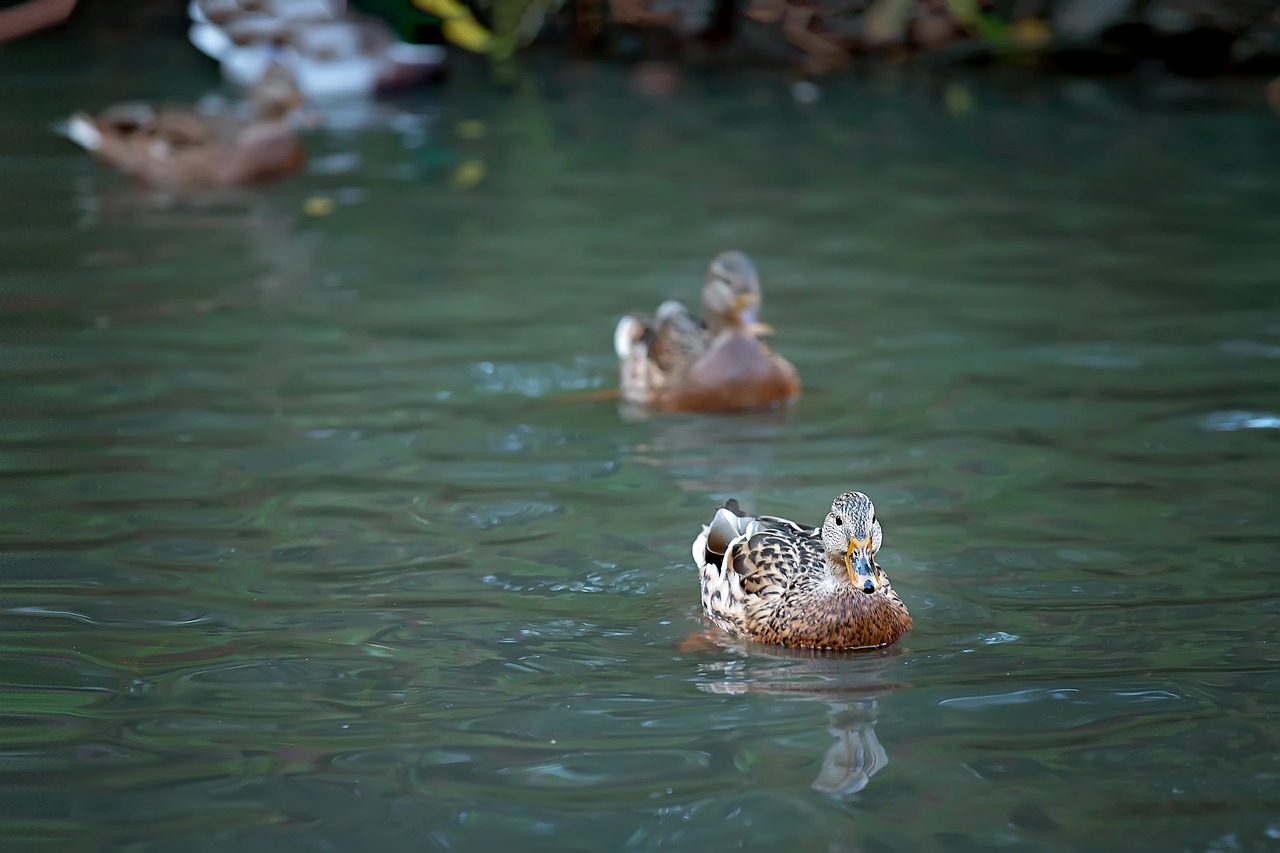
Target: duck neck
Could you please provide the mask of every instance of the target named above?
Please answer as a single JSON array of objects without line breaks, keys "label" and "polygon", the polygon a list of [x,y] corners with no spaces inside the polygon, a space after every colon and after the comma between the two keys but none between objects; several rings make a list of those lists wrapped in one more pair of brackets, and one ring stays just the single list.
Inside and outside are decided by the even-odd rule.
[{"label": "duck neck", "polygon": [[848,575],[848,571],[845,565],[843,554],[827,552],[825,556],[828,567],[832,575],[833,581],[838,585],[843,583],[851,585]]},{"label": "duck neck", "polygon": [[736,313],[728,315],[709,313],[707,319],[708,332],[713,339],[725,332],[746,332],[746,326],[741,315]]}]

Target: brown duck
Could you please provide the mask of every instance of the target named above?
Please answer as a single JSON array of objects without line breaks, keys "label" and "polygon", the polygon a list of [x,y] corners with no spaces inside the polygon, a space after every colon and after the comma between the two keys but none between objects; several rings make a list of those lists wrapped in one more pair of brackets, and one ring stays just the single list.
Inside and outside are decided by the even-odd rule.
[{"label": "brown duck", "polygon": [[757,320],[762,297],[755,265],[740,251],[720,253],[710,264],[702,294],[705,322],[694,317],[682,303],[672,300],[662,303],[653,317],[629,315],[620,320],[615,331],[615,348],[620,360],[620,396],[626,401],[656,410],[718,412],[766,408],[786,403],[799,395],[801,387],[795,368],[766,344],[762,338],[773,330]]},{"label": "brown duck", "polygon": [[728,501],[694,541],[692,551],[699,570],[703,610],[719,628],[756,642],[811,649],[843,650],[882,647],[893,643],[913,628],[912,618],[874,558],[882,543],[882,529],[870,499],[859,491],[839,494],[820,528],[807,527],[779,517],[744,515],[735,500]]},{"label": "brown duck", "polygon": [[270,180],[296,172],[305,165],[305,152],[296,130],[302,122],[302,97],[291,72],[277,62],[252,92],[252,117],[244,119],[229,115],[207,115],[191,109],[172,107],[155,108],[143,103],[120,104],[94,116],[80,111],[67,122],[66,135],[102,162],[142,182],[156,186],[188,188],[245,184]]}]

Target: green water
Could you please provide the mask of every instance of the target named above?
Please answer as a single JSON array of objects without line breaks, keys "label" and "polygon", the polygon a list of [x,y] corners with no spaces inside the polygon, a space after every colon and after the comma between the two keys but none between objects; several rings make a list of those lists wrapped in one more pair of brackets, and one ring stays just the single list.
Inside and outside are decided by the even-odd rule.
[{"label": "green water", "polygon": [[[151,92],[193,98],[217,83],[201,57],[179,42],[141,58],[101,46],[77,60],[20,46],[1,58],[0,175],[0,472],[0,842],[5,850],[210,851],[617,849],[1272,851],[1280,846],[1280,521],[1274,504],[1280,475],[1280,123],[1250,102],[1217,110],[1151,104],[1105,83],[971,84],[975,109],[954,117],[928,82],[851,79],[805,108],[775,74],[687,80],[665,101],[635,93],[625,71],[570,66],[544,73],[540,97],[502,97],[471,81],[401,101],[395,127],[312,136],[313,170],[272,188],[171,204],[132,189],[44,129],[60,112]],[[685,642],[702,630],[688,544],[719,501],[816,522],[839,490],[868,491],[887,530],[881,558],[917,627],[889,653],[820,658]],[[615,384],[612,327],[620,313],[695,294],[706,260],[730,245],[751,252],[763,273],[766,318],[807,385],[792,411],[737,418],[628,418],[612,403],[561,399]],[[459,166],[483,162],[479,184],[458,186]],[[302,212],[312,195],[336,201],[327,217]],[[484,122],[484,139],[459,138],[461,121]]]}]

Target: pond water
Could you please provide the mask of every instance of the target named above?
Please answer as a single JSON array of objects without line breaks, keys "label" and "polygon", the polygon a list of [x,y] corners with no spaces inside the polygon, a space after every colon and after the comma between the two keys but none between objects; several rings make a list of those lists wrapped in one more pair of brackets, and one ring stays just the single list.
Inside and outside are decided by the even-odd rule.
[{"label": "pond water", "polygon": [[[1258,102],[1220,108],[1150,102],[1107,82],[969,80],[962,91],[896,77],[846,80],[803,106],[775,73],[682,78],[669,94],[640,92],[627,69],[568,65],[543,70],[537,93],[501,96],[471,78],[390,103],[391,119],[366,131],[313,133],[311,171],[276,187],[175,201],[137,191],[46,130],[61,113],[144,94],[194,98],[216,85],[215,71],[180,41],[139,52],[53,42],[5,54],[0,207],[1,390],[0,605],[0,835],[4,848],[120,851],[533,849],[1056,850],[1260,850],[1280,848],[1280,521],[1274,504],[1280,475],[1280,125]],[[721,501],[816,523],[840,490],[868,491],[887,530],[881,558],[917,628],[888,652],[826,657],[704,643],[688,543]],[[733,418],[636,418],[588,395],[616,384],[611,330],[619,314],[697,292],[706,261],[731,246],[756,258],[778,348],[799,367],[807,392],[792,410]]]}]

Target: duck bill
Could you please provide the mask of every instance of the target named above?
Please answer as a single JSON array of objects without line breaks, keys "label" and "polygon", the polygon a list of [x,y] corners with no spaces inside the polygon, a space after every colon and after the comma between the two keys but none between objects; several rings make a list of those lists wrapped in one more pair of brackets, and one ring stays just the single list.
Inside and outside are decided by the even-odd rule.
[{"label": "duck bill", "polygon": [[751,295],[745,294],[736,297],[735,304],[735,309],[742,325],[749,328],[763,326],[759,321],[758,299]]},{"label": "duck bill", "polygon": [[879,587],[876,577],[875,566],[868,548],[852,541],[845,556],[845,563],[850,581],[854,586],[869,594],[876,592]]}]

